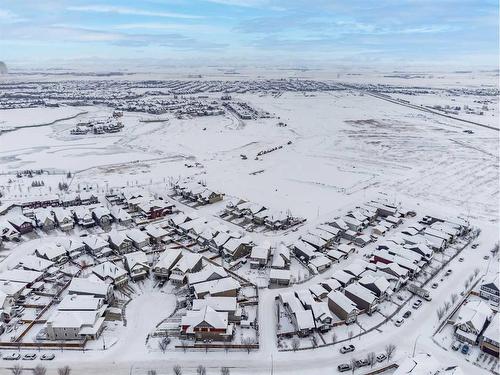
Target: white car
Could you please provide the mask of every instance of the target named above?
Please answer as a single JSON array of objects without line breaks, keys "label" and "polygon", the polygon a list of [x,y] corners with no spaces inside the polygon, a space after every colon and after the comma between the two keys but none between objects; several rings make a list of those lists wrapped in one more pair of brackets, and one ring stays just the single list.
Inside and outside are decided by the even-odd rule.
[{"label": "white car", "polygon": [[4,360],[19,360],[21,357],[22,356],[18,353],[12,353],[3,357]]},{"label": "white car", "polygon": [[395,321],[395,325],[398,327],[400,327],[404,322],[404,318],[399,318]]}]

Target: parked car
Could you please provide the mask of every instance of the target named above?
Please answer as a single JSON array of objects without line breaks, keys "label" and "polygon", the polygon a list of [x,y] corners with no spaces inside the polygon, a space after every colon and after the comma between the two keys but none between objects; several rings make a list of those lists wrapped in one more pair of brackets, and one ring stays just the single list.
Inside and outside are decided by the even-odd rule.
[{"label": "parked car", "polygon": [[461,256],[459,259],[459,262],[463,262],[464,260],[463,256],[462,258]]},{"label": "parked car", "polygon": [[44,354],[39,358],[42,360],[53,360],[55,357],[55,355],[51,353],[49,354]]},{"label": "parked car", "polygon": [[355,364],[356,366],[356,368],[364,367],[369,365],[368,361],[366,359],[362,359],[360,360],[356,360]]},{"label": "parked car", "polygon": [[403,318],[400,318],[396,320],[395,323],[396,327],[400,327],[403,324],[404,320]]},{"label": "parked car", "polygon": [[464,354],[468,354],[469,350],[469,346],[466,344],[464,344],[461,349],[461,353]]},{"label": "parked car", "polygon": [[338,371],[341,372],[345,372],[351,370],[351,368],[350,364],[342,364],[338,365]]},{"label": "parked car", "polygon": [[351,345],[344,346],[340,348],[340,353],[344,354],[346,353],[353,352],[355,350],[355,346],[351,344]]},{"label": "parked car", "polygon": [[421,307],[422,302],[421,300],[417,300],[417,301],[413,303],[412,307],[413,309],[417,309]]},{"label": "parked car", "polygon": [[5,356],[3,356],[3,359],[6,360],[19,360],[21,356],[19,353],[12,353],[10,354],[9,354]]},{"label": "parked car", "polygon": [[472,247],[471,245],[472,249],[476,249],[478,247],[478,243],[473,244]]},{"label": "parked car", "polygon": [[437,288],[439,284],[437,283],[433,283],[431,287],[434,289],[436,289]]},{"label": "parked car", "polygon": [[407,311],[403,314],[403,318],[407,319],[408,318],[411,316],[411,311]]},{"label": "parked car", "polygon": [[456,340],[457,341],[454,341],[451,347],[454,351],[458,351],[461,347],[462,343],[460,341]]},{"label": "parked car", "polygon": [[487,256],[486,254],[483,258],[484,260],[488,260],[489,258],[488,254]]},{"label": "parked car", "polygon": [[28,354],[24,354],[22,358],[24,360],[35,360],[36,358],[36,354],[34,353],[26,353]]},{"label": "parked car", "polygon": [[452,270],[450,269],[448,269],[445,274],[445,276],[449,276],[452,272]]},{"label": "parked car", "polygon": [[378,363],[379,362],[380,363],[386,360],[387,358],[388,357],[384,354],[382,353],[378,355],[377,355],[376,359]]}]

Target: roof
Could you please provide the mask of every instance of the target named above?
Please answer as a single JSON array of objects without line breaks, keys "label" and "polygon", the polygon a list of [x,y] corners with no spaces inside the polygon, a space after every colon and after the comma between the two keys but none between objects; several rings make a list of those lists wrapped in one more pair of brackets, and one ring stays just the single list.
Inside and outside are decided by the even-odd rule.
[{"label": "roof", "polygon": [[32,283],[36,281],[41,278],[43,274],[42,272],[28,270],[15,269],[9,270],[0,273],[0,281],[9,281],[27,283]]},{"label": "roof", "polygon": [[191,285],[206,281],[210,278],[214,279],[218,279],[223,278],[228,276],[227,272],[223,267],[214,265],[213,263],[208,263],[201,271],[188,274],[188,283]]},{"label": "roof", "polygon": [[330,300],[340,307],[341,309],[347,313],[349,313],[353,311],[357,311],[357,305],[351,300],[344,295],[344,294],[337,290],[334,290],[329,293],[327,297]]},{"label": "roof", "polygon": [[94,215],[95,215],[97,219],[101,219],[104,216],[110,216],[111,214],[109,210],[105,207],[101,206],[99,206],[92,210]]},{"label": "roof", "polygon": [[99,277],[103,279],[108,278],[108,277],[113,279],[114,280],[123,276],[127,274],[127,272],[113,263],[109,261],[107,261],[92,267],[92,272],[99,276]]},{"label": "roof", "polygon": [[88,295],[67,294],[58,305],[57,309],[61,311],[66,310],[94,311],[100,308],[103,304],[103,299]]},{"label": "roof", "polygon": [[237,305],[237,301],[236,297],[215,297],[209,296],[204,299],[194,299],[192,302],[192,310],[202,310],[206,306],[210,307],[216,311],[236,311],[238,306]]},{"label": "roof", "polygon": [[483,334],[484,337],[489,339],[498,343],[500,342],[499,331],[500,333],[500,314],[498,313],[496,314],[495,314],[490,323],[486,329]]},{"label": "roof", "polygon": [[129,268],[130,269],[139,264],[141,265],[148,266],[148,259],[146,255],[143,251],[138,251],[134,252],[128,253],[124,255],[126,262]]},{"label": "roof", "polygon": [[270,250],[270,246],[268,245],[260,245],[253,247],[251,253],[250,258],[257,259],[267,260],[269,256]]},{"label": "roof", "polygon": [[219,329],[227,329],[228,323],[228,312],[218,312],[214,310],[214,309],[207,305],[198,311],[193,310],[187,311],[187,313],[182,319],[181,326],[195,327],[201,324],[201,323],[205,323],[214,328]]},{"label": "roof", "polygon": [[63,247],[52,244],[45,247],[36,249],[37,254],[50,260],[52,260],[67,254],[66,249]]},{"label": "roof", "polygon": [[87,294],[101,296],[106,296],[110,290],[111,286],[108,285],[103,282],[99,281],[91,281],[87,279],[81,278],[73,278],[68,288],[68,292],[72,294]]},{"label": "roof", "polygon": [[182,255],[182,251],[179,249],[168,249],[163,252],[154,266],[156,268],[162,268],[171,269],[176,263]]},{"label": "roof", "polygon": [[108,242],[101,237],[97,235],[90,235],[88,236],[83,238],[83,242],[90,248],[94,250],[97,250],[105,247],[108,246]]},{"label": "roof", "polygon": [[168,235],[168,232],[164,229],[158,226],[157,226],[150,224],[145,227],[146,233],[150,236],[154,238],[159,238],[164,237]]},{"label": "roof", "polygon": [[52,261],[38,257],[34,255],[29,255],[25,256],[19,260],[19,264],[24,268],[29,270],[40,271],[38,272],[44,271],[51,267],[51,266],[55,264]]},{"label": "roof", "polygon": [[344,290],[348,292],[368,303],[371,304],[377,299],[376,295],[368,289],[364,287],[358,283],[354,283],[349,285]]},{"label": "roof", "polygon": [[201,294],[208,293],[211,295],[218,293],[221,293],[227,291],[238,289],[240,288],[240,283],[231,277],[226,277],[218,279],[199,283],[194,285],[194,289],[196,294]]},{"label": "roof", "polygon": [[464,324],[470,325],[478,334],[482,329],[487,320],[492,316],[493,312],[487,303],[481,300],[473,300],[475,301],[470,301],[463,305],[458,312],[457,318],[455,322],[455,326],[460,326]]},{"label": "roof", "polygon": [[189,272],[194,267],[201,261],[202,257],[201,255],[192,253],[190,252],[185,252],[182,257],[173,268],[172,270],[176,270],[179,271],[183,273]]},{"label": "roof", "polygon": [[149,241],[149,239],[148,235],[144,232],[136,228],[132,228],[134,229],[129,230],[126,234],[130,239],[136,243],[140,243]]},{"label": "roof", "polygon": [[275,269],[274,268],[270,270],[270,279],[281,280],[287,280],[289,281],[291,277],[291,270]]}]

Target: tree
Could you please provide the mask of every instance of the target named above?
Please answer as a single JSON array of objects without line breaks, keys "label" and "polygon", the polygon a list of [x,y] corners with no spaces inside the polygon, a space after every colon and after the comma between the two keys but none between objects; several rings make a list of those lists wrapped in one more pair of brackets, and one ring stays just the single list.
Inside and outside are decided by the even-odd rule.
[{"label": "tree", "polygon": [[443,305],[445,313],[447,311],[448,311],[451,305],[452,304],[448,301],[445,301]]},{"label": "tree", "polygon": [[437,316],[439,321],[443,318],[444,314],[444,309],[440,307],[436,310]]},{"label": "tree", "polygon": [[221,375],[230,375],[230,371],[228,367],[221,367]]},{"label": "tree", "polygon": [[348,333],[348,337],[349,341],[352,340],[353,335],[354,335],[353,331],[349,331]]},{"label": "tree", "polygon": [[458,295],[456,293],[452,293],[451,296],[451,300],[452,304],[455,304],[456,300],[458,299]]},{"label": "tree", "polygon": [[157,371],[155,370],[148,370],[147,374],[150,375],[157,375]]},{"label": "tree", "polygon": [[390,360],[394,354],[395,350],[396,350],[396,346],[393,344],[389,344],[385,346],[385,353],[387,357],[387,360],[390,361]]},{"label": "tree", "polygon": [[59,368],[58,371],[58,375],[70,375],[71,371],[70,367],[68,366],[64,366],[66,367]]},{"label": "tree", "polygon": [[350,364],[352,371],[353,375],[357,367],[356,361],[357,360],[353,358],[350,360]]},{"label": "tree", "polygon": [[336,343],[337,339],[337,336],[335,332],[332,334],[332,342],[333,344]]},{"label": "tree", "polygon": [[298,348],[299,350],[300,344],[300,340],[296,337],[295,336],[292,340],[292,348],[295,352]]},{"label": "tree", "polygon": [[376,354],[374,352],[370,352],[369,354],[368,352],[367,358],[368,364],[371,366],[369,367],[373,367],[376,362]]},{"label": "tree", "polygon": [[159,341],[159,347],[162,353],[165,353],[169,343],[169,340],[166,336]]},{"label": "tree", "polygon": [[14,365],[11,369],[12,374],[15,375],[21,375],[23,373],[23,369],[19,364],[15,364],[17,365]]},{"label": "tree", "polygon": [[200,365],[198,366],[196,371],[197,375],[206,375],[206,368],[202,365]]},{"label": "tree", "polygon": [[[491,252],[495,257],[496,253],[497,255],[499,251],[500,244],[497,242],[492,249]],[[476,268],[476,270],[474,271],[475,273],[477,269],[478,270],[478,274],[479,273],[479,269]]]},{"label": "tree", "polygon": [[46,375],[47,371],[45,367],[41,365],[37,365],[33,370],[33,374],[36,375]]},{"label": "tree", "polygon": [[255,343],[253,339],[249,337],[242,339],[242,342],[244,346],[247,351],[247,353],[250,353],[251,349],[254,344]]},{"label": "tree", "polygon": [[175,365],[173,368],[173,371],[174,375],[182,375],[182,370],[180,366],[179,365]]}]

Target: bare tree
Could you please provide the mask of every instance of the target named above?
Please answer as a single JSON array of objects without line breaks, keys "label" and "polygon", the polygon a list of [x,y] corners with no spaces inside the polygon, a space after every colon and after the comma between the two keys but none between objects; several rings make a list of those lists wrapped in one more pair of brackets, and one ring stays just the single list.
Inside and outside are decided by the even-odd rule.
[{"label": "bare tree", "polygon": [[452,293],[451,296],[451,300],[452,304],[455,304],[456,300],[457,302],[458,296],[456,293]]},{"label": "bare tree", "polygon": [[12,374],[15,375],[21,375],[23,373],[23,369],[19,364],[15,364],[17,365],[14,365],[11,369]]},{"label": "bare tree", "polygon": [[447,311],[448,311],[451,305],[452,304],[448,301],[445,301],[443,305],[445,313]]},{"label": "bare tree", "polygon": [[37,365],[33,370],[33,375],[46,375],[47,371],[47,369],[43,366],[41,365]]},{"label": "bare tree", "polygon": [[157,371],[155,370],[148,370],[147,374],[150,375],[157,375]]},{"label": "bare tree", "polygon": [[71,371],[71,370],[69,366],[65,366],[63,367],[58,369],[58,375],[70,375]]},{"label": "bare tree", "polygon": [[375,365],[376,361],[376,354],[373,352],[371,352],[367,354],[367,361],[371,368],[372,367]]},{"label": "bare tree", "polygon": [[206,375],[206,368],[202,365],[200,365],[198,366],[196,371],[197,375]]},{"label": "bare tree", "polygon": [[158,344],[160,349],[162,353],[165,353],[167,349],[169,343],[169,339],[166,337],[165,337],[161,339]]},{"label": "bare tree", "polygon": [[251,349],[255,342],[252,338],[249,337],[242,339],[242,343],[244,347],[247,351],[247,353],[250,353]]},{"label": "bare tree", "polygon": [[221,375],[230,375],[230,371],[228,367],[221,367]]},{"label": "bare tree", "polygon": [[387,357],[387,360],[390,361],[390,360],[394,354],[395,350],[396,350],[396,346],[393,344],[389,344],[385,346],[385,353]]},{"label": "bare tree", "polygon": [[350,364],[353,375],[357,367],[356,361],[353,357],[350,361]]},{"label": "bare tree", "polygon": [[336,343],[337,339],[337,334],[334,332],[332,335],[332,343]]},{"label": "bare tree", "polygon": [[349,331],[348,333],[348,337],[349,341],[351,340],[354,334],[353,331]]},{"label": "bare tree", "polygon": [[440,307],[436,310],[437,316],[439,321],[443,318],[444,314],[444,309]]},{"label": "bare tree", "polygon": [[298,348],[299,350],[300,344],[300,340],[296,337],[295,336],[292,340],[292,347],[295,352]]},{"label": "bare tree", "polygon": [[[498,242],[497,242],[492,249],[491,252],[495,257],[496,253],[497,255],[499,251],[499,246],[500,246]],[[479,274],[479,269],[476,268],[476,271],[477,269]]]},{"label": "bare tree", "polygon": [[179,365],[175,365],[173,368],[173,371],[174,375],[182,375],[182,370],[180,366]]}]

